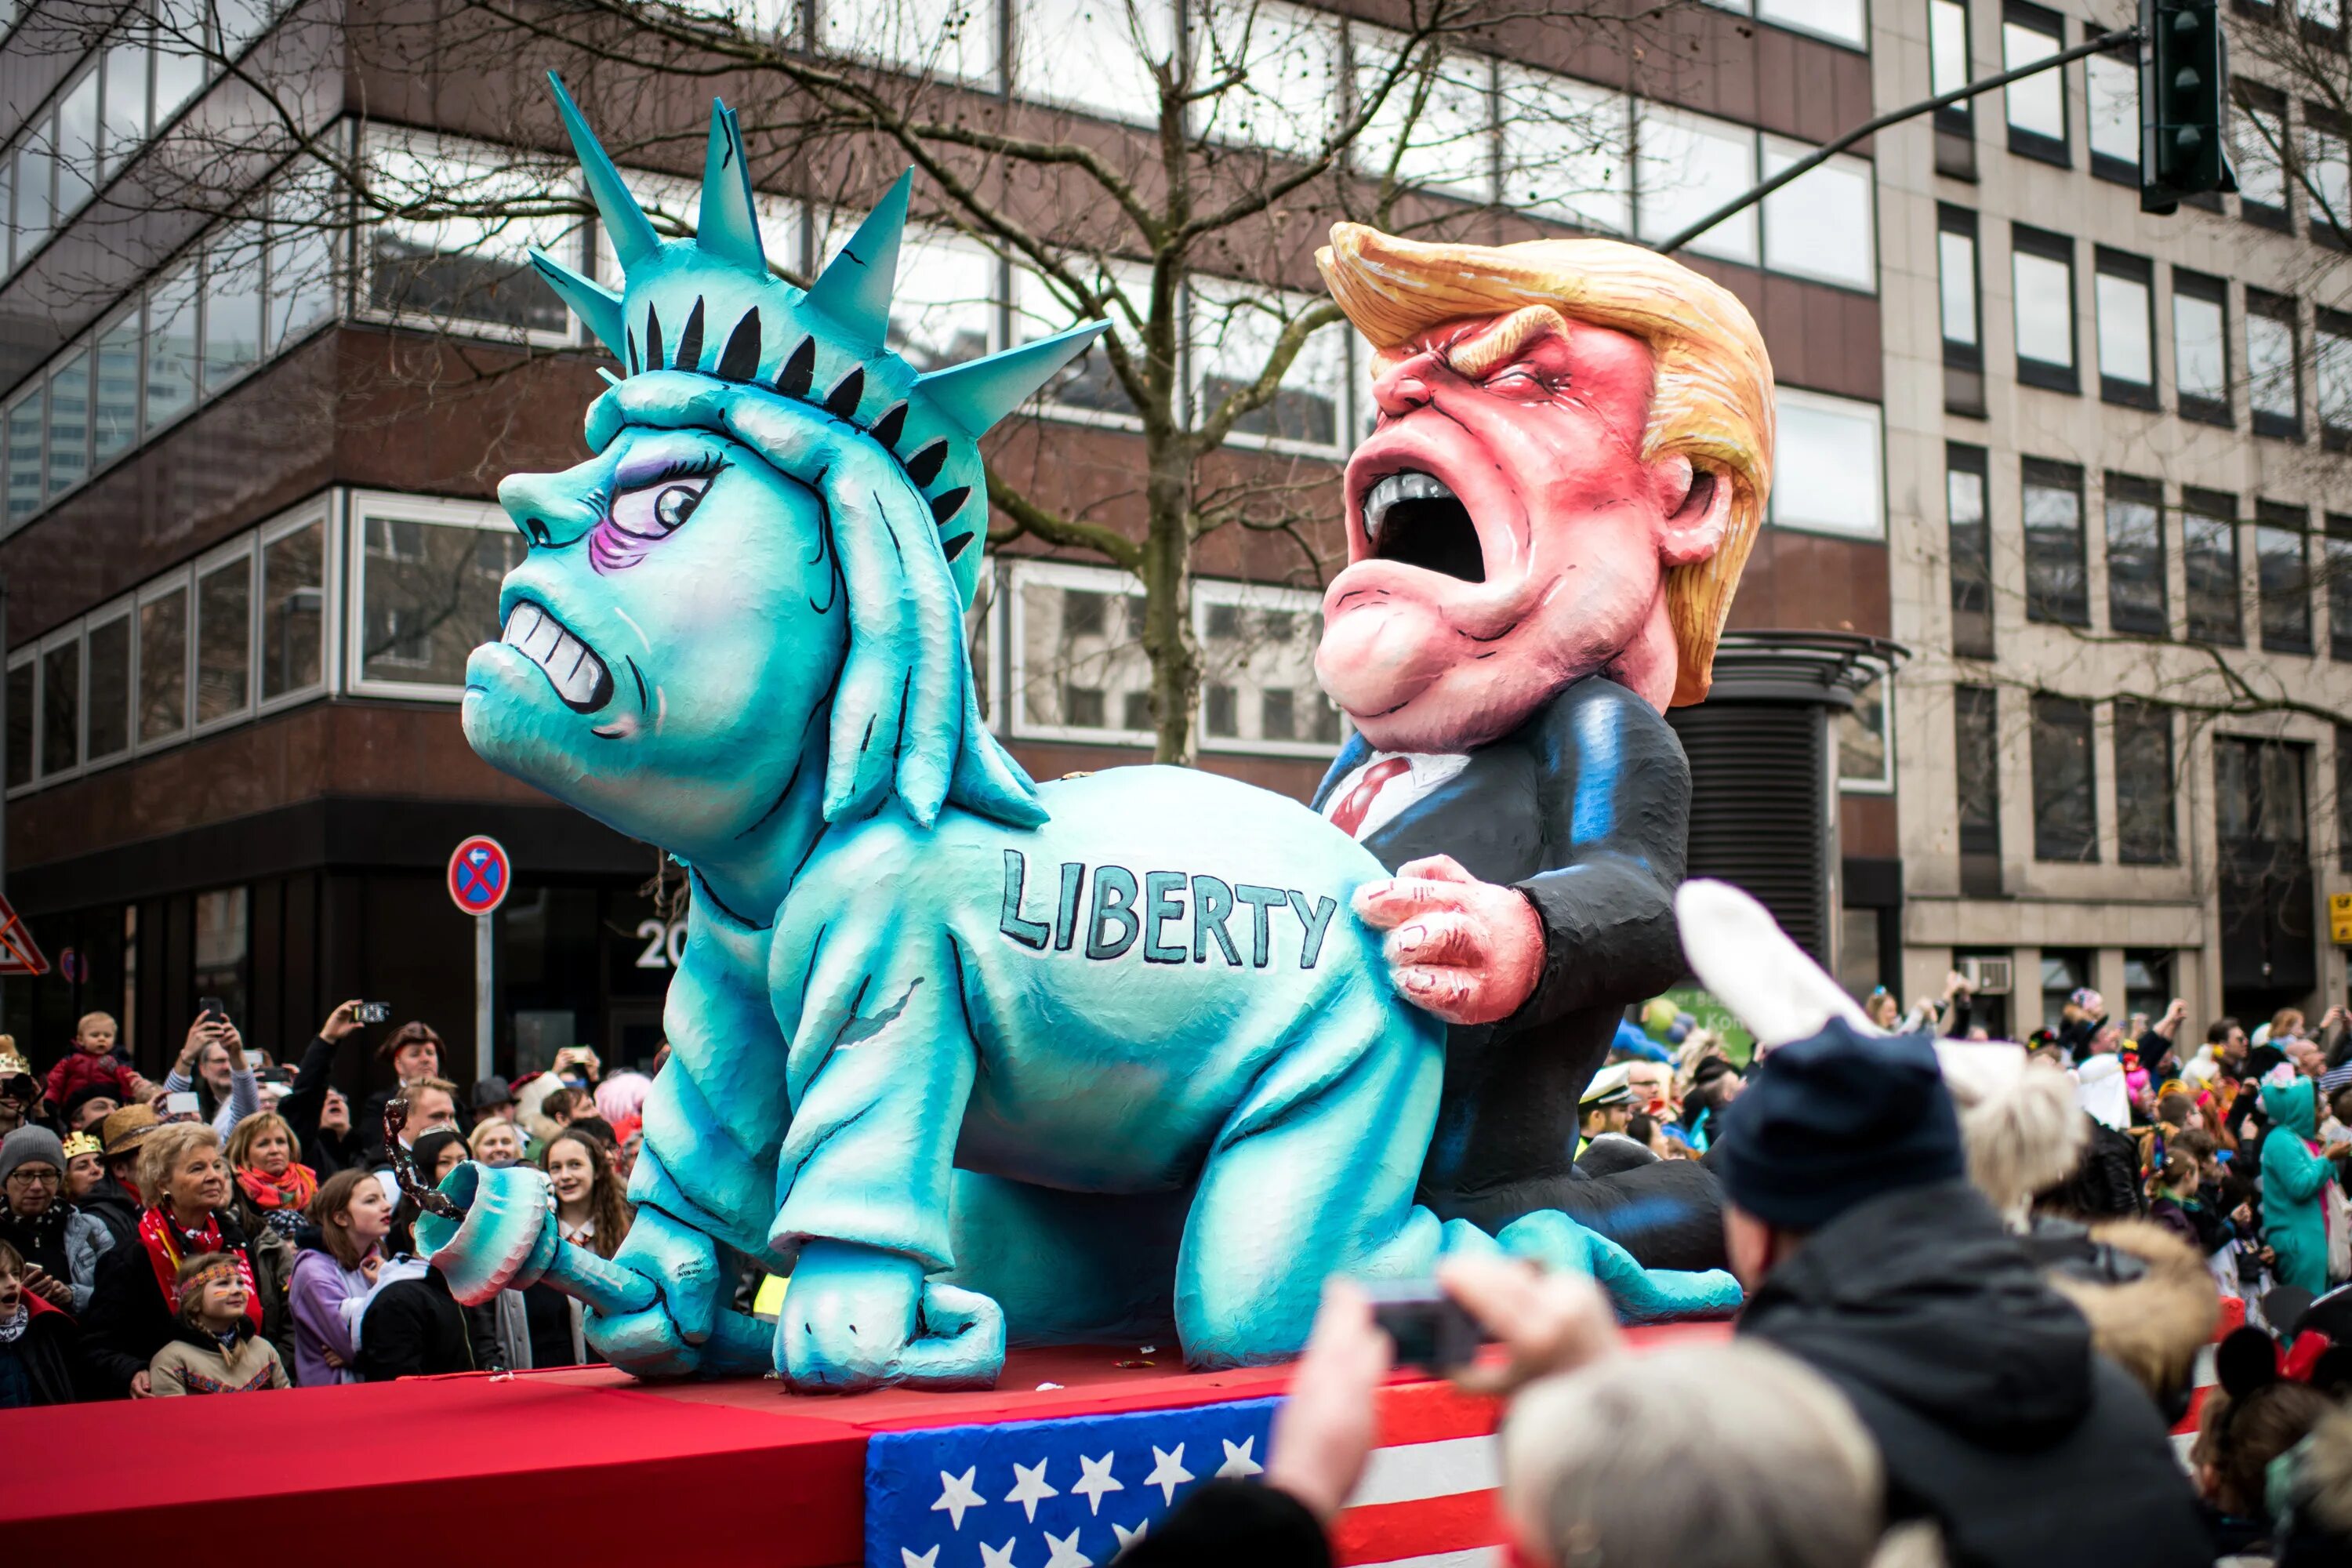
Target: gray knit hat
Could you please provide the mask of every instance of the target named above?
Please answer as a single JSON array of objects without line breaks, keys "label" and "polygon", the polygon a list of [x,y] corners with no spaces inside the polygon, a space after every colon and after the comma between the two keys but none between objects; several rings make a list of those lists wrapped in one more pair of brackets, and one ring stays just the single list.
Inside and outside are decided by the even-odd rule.
[{"label": "gray knit hat", "polygon": [[60,1140],[51,1131],[38,1126],[26,1125],[0,1139],[0,1184],[5,1184],[9,1174],[25,1163],[37,1161],[51,1164],[62,1177],[68,1165]]}]

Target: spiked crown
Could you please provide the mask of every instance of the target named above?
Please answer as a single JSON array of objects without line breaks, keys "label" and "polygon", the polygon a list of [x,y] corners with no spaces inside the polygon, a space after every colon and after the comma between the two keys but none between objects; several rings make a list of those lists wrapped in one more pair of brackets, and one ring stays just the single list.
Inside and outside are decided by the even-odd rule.
[{"label": "spiked crown", "polygon": [[887,346],[889,312],[913,171],[902,174],[805,292],[774,276],[767,266],[736,114],[715,99],[695,237],[665,241],[635,202],[558,76],[550,72],[554,97],[624,275],[618,292],[535,249],[530,257],[537,270],[624,366],[625,376],[659,370],[689,372],[808,403],[859,427],[892,454],[928,500],[958,593],[968,606],[976,589],[987,510],[978,438],[1086,348],[1108,323],[1089,323],[965,363],[921,375]]}]

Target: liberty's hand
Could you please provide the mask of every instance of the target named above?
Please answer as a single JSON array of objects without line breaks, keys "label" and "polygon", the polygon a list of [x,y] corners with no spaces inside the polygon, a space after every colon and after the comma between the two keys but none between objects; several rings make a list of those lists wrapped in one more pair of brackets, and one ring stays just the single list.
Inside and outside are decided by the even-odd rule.
[{"label": "liberty's hand", "polygon": [[639,1377],[689,1376],[701,1369],[704,1344],[710,1337],[728,1282],[713,1239],[652,1206],[640,1207],[628,1234],[612,1262],[652,1280],[658,1293],[653,1305],[638,1311],[610,1316],[592,1310],[583,1324],[589,1342],[612,1363]]},{"label": "liberty's hand", "polygon": [[1470,1025],[1496,1022],[1517,1012],[1534,993],[1545,959],[1545,931],[1531,902],[1514,889],[1479,881],[1450,857],[1440,855],[1407,862],[1392,879],[1364,884],[1353,896],[1353,910],[1367,926],[1389,932],[1382,948],[1393,984],[1406,998],[1448,1023]]}]

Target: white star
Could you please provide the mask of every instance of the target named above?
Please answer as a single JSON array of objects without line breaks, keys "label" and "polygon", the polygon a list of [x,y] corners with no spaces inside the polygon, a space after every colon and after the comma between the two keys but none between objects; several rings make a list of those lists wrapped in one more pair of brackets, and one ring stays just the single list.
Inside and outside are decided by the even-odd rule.
[{"label": "white star", "polygon": [[1087,1458],[1081,1453],[1082,1479],[1070,1489],[1074,1494],[1087,1496],[1090,1505],[1090,1513],[1098,1514],[1102,1494],[1124,1489],[1123,1484],[1111,1476],[1110,1470],[1115,1456],[1115,1449],[1097,1459]]},{"label": "white star", "polygon": [[1049,1531],[1043,1533],[1052,1553],[1045,1568],[1093,1568],[1092,1560],[1079,1552],[1076,1544],[1079,1532],[1075,1527],[1065,1539],[1055,1537]]},{"label": "white star", "polygon": [[1217,1478],[1245,1478],[1262,1473],[1264,1468],[1251,1458],[1255,1441],[1254,1435],[1238,1446],[1228,1440],[1222,1440],[1225,1458],[1223,1463],[1215,1473]]},{"label": "white star", "polygon": [[1011,1557],[1017,1541],[1017,1537],[1009,1539],[1000,1547],[990,1548],[984,1542],[980,1544],[983,1562],[982,1568],[1015,1568]]},{"label": "white star", "polygon": [[1120,1525],[1114,1521],[1112,1527],[1118,1541],[1118,1548],[1122,1551],[1134,1542],[1142,1539],[1147,1533],[1150,1521],[1147,1519],[1131,1530]]},{"label": "white star", "polygon": [[903,1568],[935,1568],[940,1548],[935,1544],[929,1551],[919,1555],[906,1548],[901,1548]]},{"label": "white star", "polygon": [[984,1500],[974,1489],[976,1465],[957,1478],[944,1471],[939,1472],[943,1489],[940,1499],[931,1505],[931,1511],[950,1511],[953,1528],[960,1531],[963,1511],[973,1507],[984,1507]]},{"label": "white star", "polygon": [[1034,1468],[1024,1467],[1015,1462],[1016,1486],[1003,1500],[1023,1503],[1029,1522],[1034,1522],[1036,1502],[1059,1495],[1058,1490],[1045,1482],[1043,1476],[1050,1460],[1041,1459]]},{"label": "white star", "polygon": [[1159,1486],[1163,1489],[1163,1504],[1172,1504],[1172,1494],[1177,1485],[1195,1479],[1194,1476],[1183,1468],[1182,1459],[1185,1445],[1179,1443],[1171,1454],[1152,1446],[1155,1467],[1143,1484]]}]

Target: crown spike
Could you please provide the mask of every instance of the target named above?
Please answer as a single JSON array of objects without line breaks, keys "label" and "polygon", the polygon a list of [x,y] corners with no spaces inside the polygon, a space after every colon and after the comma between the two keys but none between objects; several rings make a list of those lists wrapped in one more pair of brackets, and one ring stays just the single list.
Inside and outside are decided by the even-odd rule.
[{"label": "crown spike", "polygon": [[826,266],[809,291],[805,302],[825,313],[861,344],[878,348],[886,343],[889,308],[913,179],[911,167],[900,176],[859,225],[842,251]]},{"label": "crown spike", "polygon": [[617,358],[629,347],[624,321],[621,296],[566,267],[536,247],[529,253],[536,271]]},{"label": "crown spike", "polygon": [[767,265],[753,202],[753,195],[736,114],[715,98],[698,217],[697,245],[709,255],[765,275]]},{"label": "crown spike", "polygon": [[658,251],[660,241],[652,226],[625,186],[619,173],[589,127],[557,72],[547,73],[562,117],[574,146],[585,182],[625,272],[632,269]]},{"label": "crown spike", "polygon": [[1018,406],[1109,327],[1108,322],[1095,321],[997,353],[920,376],[915,388],[935,408],[975,439]]}]

